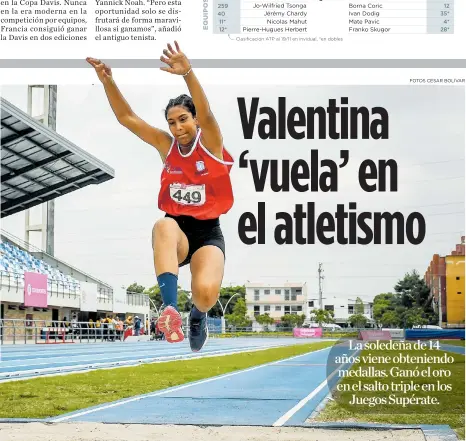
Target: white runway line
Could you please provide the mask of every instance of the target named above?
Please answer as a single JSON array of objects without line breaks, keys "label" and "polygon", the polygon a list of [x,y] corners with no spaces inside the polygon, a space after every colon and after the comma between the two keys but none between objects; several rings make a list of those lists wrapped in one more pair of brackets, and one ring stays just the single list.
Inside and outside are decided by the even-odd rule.
[{"label": "white runway line", "polygon": [[328,383],[336,374],[336,372],[348,363],[343,363],[332,372],[329,377],[325,380],[315,389],[298,403],[292,408],[283,415],[276,421],[273,424],[274,427],[278,427],[282,426],[297,412],[309,401],[317,395]]}]

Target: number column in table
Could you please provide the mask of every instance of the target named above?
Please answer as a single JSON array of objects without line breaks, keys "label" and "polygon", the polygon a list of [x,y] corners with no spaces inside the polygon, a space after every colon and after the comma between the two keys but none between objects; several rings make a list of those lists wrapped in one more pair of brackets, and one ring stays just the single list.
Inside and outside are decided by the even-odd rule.
[{"label": "number column in table", "polygon": [[239,34],[241,31],[241,11],[240,0],[215,0],[214,13],[214,34]]},{"label": "number column in table", "polygon": [[454,34],[454,0],[445,0],[441,1],[437,0],[427,0],[427,9],[428,13],[427,24],[427,33],[445,33]]},{"label": "number column in table", "polygon": [[424,34],[428,32],[428,21],[433,12],[429,10],[428,4],[429,0],[383,0],[373,3],[362,0],[354,0],[348,3],[349,11],[349,33],[370,34]]}]

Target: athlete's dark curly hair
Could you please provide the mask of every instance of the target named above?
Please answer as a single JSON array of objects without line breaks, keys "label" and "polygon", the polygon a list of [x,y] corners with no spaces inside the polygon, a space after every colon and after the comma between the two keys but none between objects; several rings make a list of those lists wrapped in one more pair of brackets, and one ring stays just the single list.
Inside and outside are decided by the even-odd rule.
[{"label": "athlete's dark curly hair", "polygon": [[165,117],[167,120],[168,110],[171,108],[177,106],[181,106],[185,108],[191,113],[193,117],[196,117],[196,110],[193,101],[191,97],[185,94],[183,94],[179,96],[170,100],[166,107],[165,112]]}]

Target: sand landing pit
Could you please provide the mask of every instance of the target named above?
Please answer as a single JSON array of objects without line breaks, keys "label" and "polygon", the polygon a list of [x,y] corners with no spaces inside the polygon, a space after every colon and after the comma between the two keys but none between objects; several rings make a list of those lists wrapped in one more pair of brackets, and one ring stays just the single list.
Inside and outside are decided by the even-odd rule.
[{"label": "sand landing pit", "polygon": [[173,441],[184,441],[188,439],[192,441],[320,441],[324,440],[333,441],[426,441],[422,430],[340,430],[292,427],[223,426],[219,427],[167,425],[121,424],[85,423],[49,423],[34,422],[30,423],[0,423],[0,437],[2,441],[101,441],[105,439],[124,441],[128,440],[151,441],[162,439]]}]

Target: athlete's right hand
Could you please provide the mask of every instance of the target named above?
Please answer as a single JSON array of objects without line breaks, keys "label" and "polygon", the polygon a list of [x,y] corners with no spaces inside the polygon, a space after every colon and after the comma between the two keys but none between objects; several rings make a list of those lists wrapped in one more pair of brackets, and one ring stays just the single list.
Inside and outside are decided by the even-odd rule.
[{"label": "athlete's right hand", "polygon": [[100,81],[104,84],[112,79],[112,75],[111,68],[100,60],[89,57],[85,59],[89,64],[93,66],[95,70]]}]

